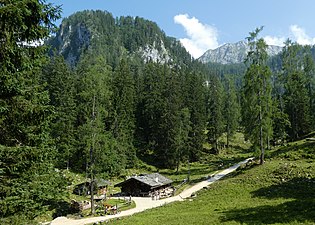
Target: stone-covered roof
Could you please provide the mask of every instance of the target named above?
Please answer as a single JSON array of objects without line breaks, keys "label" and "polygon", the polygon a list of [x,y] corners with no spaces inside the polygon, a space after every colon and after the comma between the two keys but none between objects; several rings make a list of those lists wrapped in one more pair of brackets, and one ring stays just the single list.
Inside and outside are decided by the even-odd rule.
[{"label": "stone-covered roof", "polygon": [[158,173],[152,173],[154,174],[149,174],[135,175],[130,177],[126,180],[122,182],[115,185],[116,186],[121,186],[126,183],[132,179],[134,179],[151,187],[152,188],[154,188],[166,185],[171,184],[173,181],[165,177]]}]

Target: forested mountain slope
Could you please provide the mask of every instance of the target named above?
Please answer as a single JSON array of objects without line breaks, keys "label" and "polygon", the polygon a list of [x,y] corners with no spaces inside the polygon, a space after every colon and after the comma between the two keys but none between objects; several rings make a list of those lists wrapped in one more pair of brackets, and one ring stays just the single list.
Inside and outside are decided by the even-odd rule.
[{"label": "forested mountain slope", "polygon": [[153,62],[157,62],[173,64],[180,63],[190,63],[191,57],[179,41],[174,38],[169,37],[158,27],[156,23],[137,17],[125,16],[127,17],[114,18],[111,13],[104,11],[87,11],[78,12],[64,19],[55,37],[51,38],[48,42],[57,52],[62,54],[67,61],[72,65],[76,64],[80,58],[81,54],[88,49],[92,49],[102,54],[111,65],[117,65],[119,58],[123,55],[131,55],[139,57],[146,61],[152,60]]}]

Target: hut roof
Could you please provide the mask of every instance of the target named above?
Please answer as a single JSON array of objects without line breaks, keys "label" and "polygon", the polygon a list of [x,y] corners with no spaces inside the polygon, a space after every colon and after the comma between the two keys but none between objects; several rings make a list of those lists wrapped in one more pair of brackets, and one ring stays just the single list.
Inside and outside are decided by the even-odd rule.
[{"label": "hut roof", "polygon": [[171,184],[173,181],[165,177],[158,173],[155,173],[151,174],[144,174],[132,176],[130,177],[126,180],[122,182],[115,185],[115,187],[119,187],[128,182],[132,179],[134,179],[151,187],[152,188],[153,188],[169,184]]},{"label": "hut roof", "polygon": [[96,179],[95,181],[97,185],[97,187],[103,187],[111,185],[111,182],[107,180],[100,178],[102,179]]}]

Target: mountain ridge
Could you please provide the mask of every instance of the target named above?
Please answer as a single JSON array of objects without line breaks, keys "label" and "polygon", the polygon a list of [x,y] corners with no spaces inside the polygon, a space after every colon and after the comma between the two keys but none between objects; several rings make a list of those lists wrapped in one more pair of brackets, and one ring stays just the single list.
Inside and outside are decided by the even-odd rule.
[{"label": "mountain ridge", "polygon": [[80,59],[81,54],[88,50],[92,49],[105,57],[109,64],[115,65],[122,56],[135,57],[139,58],[145,62],[151,61],[165,64],[186,64],[192,62],[192,57],[177,39],[168,36],[160,29],[156,23],[140,17],[122,16],[118,18],[114,18],[110,12],[98,10],[84,10],[73,14],[63,20],[56,35],[49,40],[47,44],[52,46],[52,49],[63,56],[70,65],[75,66]]},{"label": "mountain ridge", "polygon": [[[218,47],[218,48],[212,50],[208,50],[200,57],[197,59],[203,63],[211,63],[230,64],[243,63],[249,50],[249,47],[246,41],[239,41],[239,42],[233,43],[228,43]],[[282,51],[282,47],[278,46],[269,45],[267,51],[268,55],[270,56],[274,56],[278,54]]]}]

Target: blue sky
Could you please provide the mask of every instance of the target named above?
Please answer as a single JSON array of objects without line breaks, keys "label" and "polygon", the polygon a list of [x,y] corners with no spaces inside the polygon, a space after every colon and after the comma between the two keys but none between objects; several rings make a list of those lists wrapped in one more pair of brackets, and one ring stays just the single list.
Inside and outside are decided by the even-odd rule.
[{"label": "blue sky", "polygon": [[209,49],[213,49],[225,43],[233,43],[245,39],[250,31],[252,31],[257,27],[263,26],[265,27],[261,35],[264,37],[268,44],[281,45],[287,37],[301,44],[315,44],[315,0],[203,0],[100,0],[49,0],[47,1],[57,5],[62,5],[64,18],[77,11],[88,9],[97,9],[106,10],[112,13],[114,17],[125,16],[139,16],[156,22],[159,26],[168,36],[172,36],[178,38],[186,48],[194,57],[198,57],[204,52]]}]

